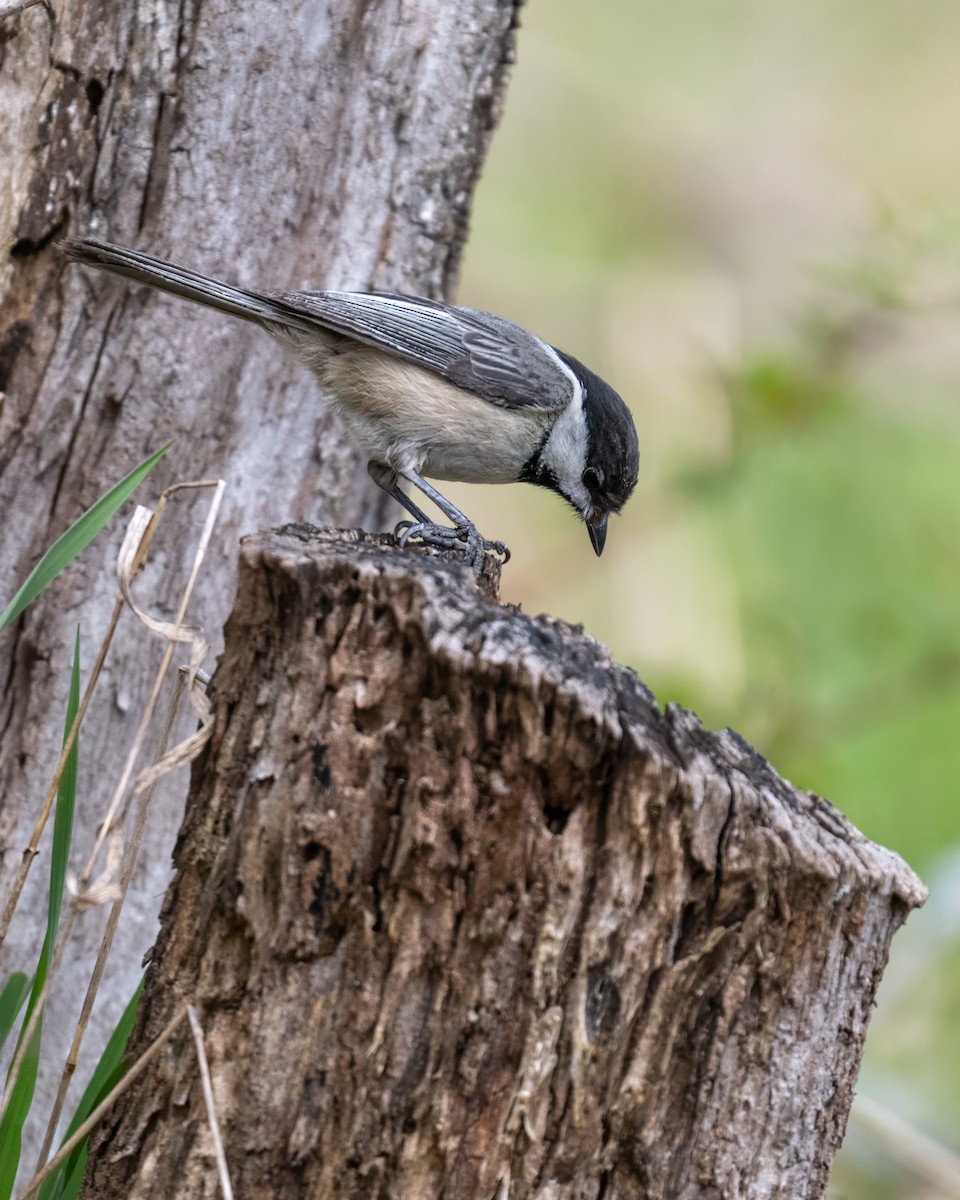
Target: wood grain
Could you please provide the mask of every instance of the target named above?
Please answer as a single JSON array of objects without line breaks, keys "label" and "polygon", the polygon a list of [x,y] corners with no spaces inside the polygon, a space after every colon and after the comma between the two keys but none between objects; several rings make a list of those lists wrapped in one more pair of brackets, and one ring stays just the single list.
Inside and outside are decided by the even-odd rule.
[{"label": "wood grain", "polygon": [[[241,1196],[483,1198],[487,1197],[793,1200],[820,1197],[847,1118],[868,1020],[892,935],[925,891],[902,861],[868,841],[823,799],[795,790],[734,733],[713,734],[677,706],[660,712],[639,680],[578,629],[503,607],[462,568],[436,556],[406,554],[375,539],[296,527],[244,540],[237,597],[213,691],[215,735],[196,767],[138,1033],[141,1050],[187,998],[200,1007],[233,1184]],[[187,1196],[213,1195],[213,1169],[195,1063],[184,1035],[124,1102],[97,1152],[89,1196],[158,1197],[172,1178]]]}]

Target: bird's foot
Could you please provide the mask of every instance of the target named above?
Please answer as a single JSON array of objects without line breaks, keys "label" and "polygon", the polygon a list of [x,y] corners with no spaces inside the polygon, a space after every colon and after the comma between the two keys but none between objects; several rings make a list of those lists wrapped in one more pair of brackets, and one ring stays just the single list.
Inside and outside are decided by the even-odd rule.
[{"label": "bird's foot", "polygon": [[474,570],[481,571],[487,553],[494,553],[502,557],[504,564],[510,559],[510,551],[503,542],[485,540],[473,526],[462,526],[450,527],[429,522],[417,522],[403,519],[395,528],[394,534],[402,548],[412,540],[422,545],[444,550],[462,549],[465,559]]}]

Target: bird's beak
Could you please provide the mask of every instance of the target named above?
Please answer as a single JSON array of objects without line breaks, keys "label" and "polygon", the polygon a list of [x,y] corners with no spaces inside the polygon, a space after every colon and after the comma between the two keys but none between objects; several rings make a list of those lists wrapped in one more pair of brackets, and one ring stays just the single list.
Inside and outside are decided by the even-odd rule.
[{"label": "bird's beak", "polygon": [[608,517],[607,514],[603,514],[599,519],[595,519],[589,523],[587,527],[590,539],[594,549],[598,557],[602,554],[606,537]]}]

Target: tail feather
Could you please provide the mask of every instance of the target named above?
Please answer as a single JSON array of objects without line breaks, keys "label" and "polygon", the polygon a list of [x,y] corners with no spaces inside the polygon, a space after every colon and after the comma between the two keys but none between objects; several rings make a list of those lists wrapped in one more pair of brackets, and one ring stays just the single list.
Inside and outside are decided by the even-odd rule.
[{"label": "tail feather", "polygon": [[150,255],[91,238],[65,240],[60,246],[67,257],[88,266],[95,267],[262,325],[266,323],[305,329],[316,329],[317,323],[263,294],[232,286]]}]

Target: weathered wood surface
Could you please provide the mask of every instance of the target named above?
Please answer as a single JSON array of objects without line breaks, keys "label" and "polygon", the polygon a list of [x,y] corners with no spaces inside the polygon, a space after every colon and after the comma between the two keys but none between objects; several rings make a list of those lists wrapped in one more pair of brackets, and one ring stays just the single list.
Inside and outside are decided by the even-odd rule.
[{"label": "weathered wood surface", "polygon": [[[244,540],[237,597],[213,687],[214,737],[196,766],[137,1037],[141,1050],[187,999],[200,1006],[233,1183],[240,1197],[592,1198],[791,1200],[820,1197],[847,1118],[871,1008],[893,933],[925,893],[902,861],[868,841],[823,799],[796,791],[735,734],[712,734],[679,707],[660,713],[642,684],[580,630],[501,606],[461,567],[352,535],[293,528]],[[214,1195],[213,1163],[193,1052],[186,1031],[122,1103],[97,1151],[87,1194],[103,1200],[164,1195]]]},{"label": "weathered wood surface", "polygon": [[[299,517],[351,525],[382,523],[385,505],[325,408],[311,379],[253,327],[65,264],[55,245],[66,234],[93,233],[169,256],[206,271],[264,287],[374,286],[449,294],[456,276],[473,189],[497,117],[512,52],[518,0],[315,0],[286,4],[192,0],[55,0],[0,23],[0,506],[3,515],[0,597],[8,598],[47,545],[111,484],[172,437],[174,446],[145,489],[151,498],[172,481],[222,476],[230,488],[190,616],[216,641],[232,600],[238,534]],[[112,607],[118,523],[0,641],[0,876],[11,879],[58,752],[74,632],[81,625],[85,673]],[[83,733],[77,841],[85,857],[108,793],[163,648],[125,620]],[[165,783],[148,838],[152,848],[120,927],[106,1003],[99,1004],[90,1043],[101,1041],[134,986],[169,874],[169,854],[182,809],[182,786]],[[185,578],[200,518],[181,501],[182,519],[168,521],[138,592],[149,607],[170,616]],[[86,982],[100,921],[96,917],[68,956],[46,1032],[45,1062],[57,1059]],[[12,961],[27,965],[41,936],[30,916],[11,932]],[[44,872],[35,868],[24,911],[43,912]]]}]

